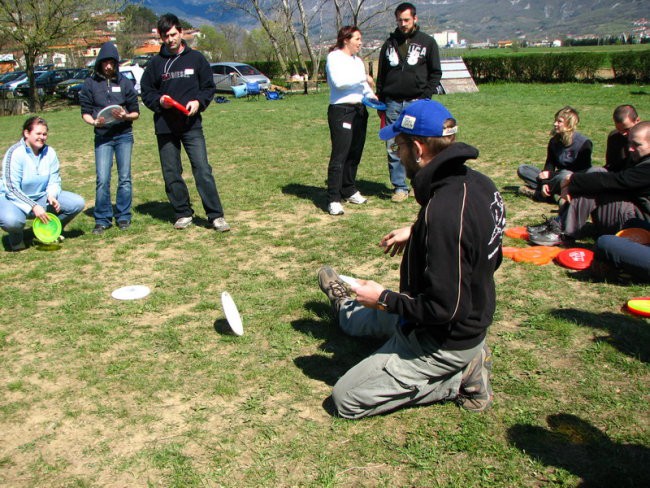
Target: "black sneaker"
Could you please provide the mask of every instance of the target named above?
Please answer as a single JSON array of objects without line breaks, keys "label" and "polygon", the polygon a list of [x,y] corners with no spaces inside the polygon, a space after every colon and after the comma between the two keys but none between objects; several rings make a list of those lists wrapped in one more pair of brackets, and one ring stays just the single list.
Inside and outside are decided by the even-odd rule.
[{"label": "black sneaker", "polygon": [[121,230],[125,230],[129,228],[131,224],[131,222],[126,220],[122,220],[117,222],[118,228]]},{"label": "black sneaker", "polygon": [[542,233],[548,230],[551,225],[551,221],[558,221],[555,219],[550,219],[543,215],[542,216],[545,222],[535,225],[527,226],[526,229],[529,235]]},{"label": "black sneaker", "polygon": [[106,225],[100,224],[96,224],[93,230],[92,229],[92,234],[97,235],[102,235],[105,231],[113,226],[110,224]]},{"label": "black sneaker", "polygon": [[471,412],[482,412],[490,408],[493,402],[493,391],[491,387],[490,380],[492,365],[491,349],[485,344],[481,350],[466,367],[462,376],[461,385],[457,402],[461,407]]},{"label": "black sneaker", "polygon": [[319,285],[321,289],[327,296],[331,303],[332,308],[336,315],[339,311],[342,303],[347,299],[351,299],[351,295],[349,289],[345,283],[340,279],[338,274],[329,266],[324,266],[319,270],[318,275]]},{"label": "black sneaker", "polygon": [[560,223],[554,220],[550,220],[546,229],[546,230],[536,233],[529,233],[529,239],[533,244],[547,246],[553,246],[561,244],[567,240],[566,236],[563,234]]}]

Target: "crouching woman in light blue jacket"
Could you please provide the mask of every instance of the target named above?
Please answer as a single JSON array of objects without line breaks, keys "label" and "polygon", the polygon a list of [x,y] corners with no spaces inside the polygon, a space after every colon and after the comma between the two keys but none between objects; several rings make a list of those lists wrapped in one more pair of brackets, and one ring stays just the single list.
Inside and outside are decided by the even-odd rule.
[{"label": "crouching woman in light blue jacket", "polygon": [[47,123],[43,118],[35,116],[26,120],[23,126],[23,137],[5,153],[2,163],[2,178],[0,182],[0,227],[9,234],[9,251],[18,251],[25,249],[23,230],[27,218],[36,218],[47,224],[49,220],[46,211],[57,214],[64,228],[85,206],[85,201],[80,195],[62,190],[58,158],[54,149],[47,145],[48,129]]}]

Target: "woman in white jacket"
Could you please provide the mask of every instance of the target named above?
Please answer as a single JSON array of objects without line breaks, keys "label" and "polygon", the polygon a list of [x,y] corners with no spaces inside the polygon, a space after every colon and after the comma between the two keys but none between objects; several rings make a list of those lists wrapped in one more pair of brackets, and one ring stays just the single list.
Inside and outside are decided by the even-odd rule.
[{"label": "woman in white jacket", "polygon": [[363,61],[357,55],[361,48],[361,31],[355,26],[345,26],[339,30],[336,43],[330,50],[327,59],[326,69],[328,82],[330,89],[330,104],[328,108],[328,118],[332,147],[328,170],[328,212],[332,215],[340,215],[344,213],[342,201],[361,205],[367,201],[356,188],[356,172],[362,156],[365,141],[368,117],[368,113],[362,102],[363,97],[377,99],[373,90],[374,82],[366,73]]}]

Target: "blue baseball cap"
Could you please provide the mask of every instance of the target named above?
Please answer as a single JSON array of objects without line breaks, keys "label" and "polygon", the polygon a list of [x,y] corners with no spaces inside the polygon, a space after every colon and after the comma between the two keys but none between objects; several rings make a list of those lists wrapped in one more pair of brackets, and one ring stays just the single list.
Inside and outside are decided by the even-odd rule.
[{"label": "blue baseball cap", "polygon": [[441,103],[431,100],[425,99],[416,101],[404,109],[394,123],[382,128],[379,132],[379,136],[381,140],[388,140],[394,138],[397,134],[402,133],[410,135],[426,137],[439,137],[451,135],[457,133],[457,127],[448,128],[444,128],[444,124],[447,119],[454,118],[450,112]]}]

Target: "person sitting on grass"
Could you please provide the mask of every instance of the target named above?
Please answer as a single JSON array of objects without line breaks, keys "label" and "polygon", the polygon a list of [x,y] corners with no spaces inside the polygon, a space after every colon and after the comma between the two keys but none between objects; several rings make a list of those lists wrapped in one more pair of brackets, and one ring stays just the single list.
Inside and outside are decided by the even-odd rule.
[{"label": "person sitting on grass", "polygon": [[2,178],[0,182],[0,227],[8,233],[9,251],[20,251],[26,248],[23,238],[23,230],[27,218],[37,218],[46,224],[49,220],[47,212],[57,213],[63,227],[82,211],[85,205],[84,199],[80,195],[62,190],[59,169],[59,161],[55,151],[46,144],[48,133],[48,125],[44,119],[36,115],[27,119],[23,126],[23,137],[5,153],[2,164]]},{"label": "person sitting on grass", "polygon": [[322,267],[318,274],[320,288],[328,297],[342,330],[352,336],[373,336],[390,338],[380,349],[347,372],[334,386],[332,399],[340,417],[355,419],[389,412],[400,408],[453,400],[468,411],[481,412],[489,408],[494,400],[490,383],[491,353],[486,343],[487,330],[492,321],[496,302],[494,275],[502,260],[501,244],[505,221],[505,208],[500,194],[490,179],[466,166],[466,161],[478,157],[478,149],[455,140],[456,121],[442,104],[431,100],[419,100],[405,108],[395,122],[379,131],[381,140],[395,139],[393,150],[398,154],[415,191],[415,197],[421,208],[413,225],[392,231],[383,237],[380,244],[392,256],[403,253],[400,276],[400,291],[392,291],[373,281],[359,280],[350,287],[356,295],[355,300],[339,275],[329,266]]},{"label": "person sitting on grass", "polygon": [[560,183],[566,176],[576,172],[585,172],[592,166],[592,142],[585,136],[576,130],[579,123],[579,114],[573,107],[566,106],[556,113],[550,139],[547,148],[547,156],[545,165],[541,171],[534,166],[525,164],[518,167],[517,174],[526,184],[519,189],[520,193],[537,201],[548,202],[554,202],[553,195],[560,195]]},{"label": "person sitting on grass", "polygon": [[606,149],[606,162],[604,169],[611,172],[617,172],[627,168],[633,164],[628,147],[628,137],[630,129],[641,121],[635,108],[631,105],[619,105],[615,110],[613,114],[613,118],[615,129],[608,135]]},{"label": "person sitting on grass", "polygon": [[[603,235],[597,239],[596,244],[595,259],[591,266],[593,273],[597,276],[605,278],[612,278],[617,281],[624,281],[631,280],[641,282],[650,283],[650,245],[634,241],[627,238],[614,235]],[[625,223],[624,228],[644,229],[650,236],[650,223],[639,219],[632,219]]]},{"label": "person sitting on grass", "polygon": [[567,175],[562,183],[562,196],[569,202],[560,209],[559,217],[539,226],[528,228],[531,242],[540,245],[555,245],[581,237],[590,217],[596,228],[596,235],[613,234],[619,231],[628,220],[635,218],[650,222],[650,121],[637,123],[629,132],[629,149],[634,166],[619,172],[606,172],[602,171]]}]

